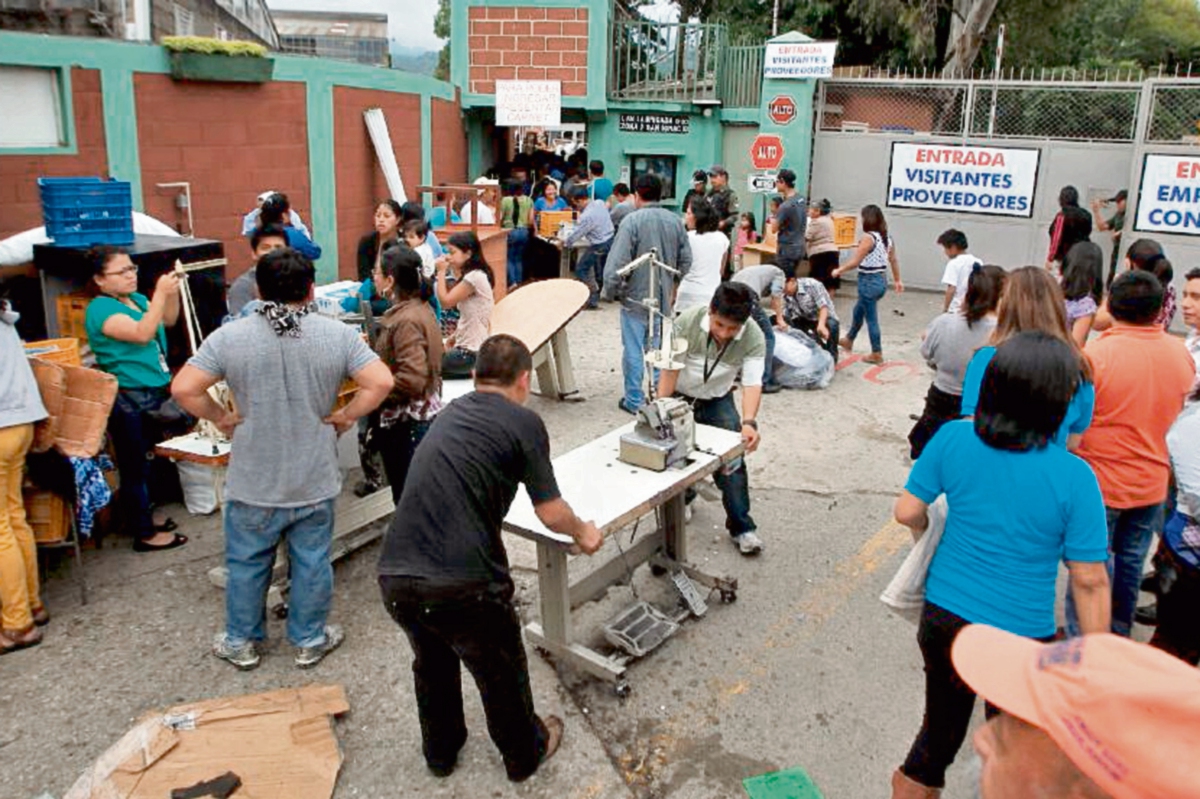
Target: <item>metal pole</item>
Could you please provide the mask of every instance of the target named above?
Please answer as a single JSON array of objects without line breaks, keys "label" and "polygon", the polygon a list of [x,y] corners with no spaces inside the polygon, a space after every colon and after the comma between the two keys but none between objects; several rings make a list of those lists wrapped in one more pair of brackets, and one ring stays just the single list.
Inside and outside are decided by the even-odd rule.
[{"label": "metal pole", "polygon": [[993,88],[989,115],[988,134],[989,139],[993,138],[997,111],[998,87],[1003,56],[1004,40],[1006,27],[1003,23],[999,25],[994,69],[993,74]]},{"label": "metal pole", "polygon": [[772,37],[778,36],[779,11],[780,5],[780,0],[774,0],[773,8],[772,31]]}]

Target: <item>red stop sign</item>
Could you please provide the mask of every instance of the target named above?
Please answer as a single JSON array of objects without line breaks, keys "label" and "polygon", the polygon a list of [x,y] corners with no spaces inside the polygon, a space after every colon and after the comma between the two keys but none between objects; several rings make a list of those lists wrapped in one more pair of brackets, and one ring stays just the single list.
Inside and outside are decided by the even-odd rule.
[{"label": "red stop sign", "polygon": [[797,108],[795,103],[791,97],[782,95],[776,97],[768,104],[768,114],[771,121],[778,125],[787,125],[797,116]]},{"label": "red stop sign", "polygon": [[750,148],[750,154],[753,167],[759,170],[773,170],[778,168],[782,162],[785,154],[783,142],[778,135],[768,134],[760,134],[755,139]]}]

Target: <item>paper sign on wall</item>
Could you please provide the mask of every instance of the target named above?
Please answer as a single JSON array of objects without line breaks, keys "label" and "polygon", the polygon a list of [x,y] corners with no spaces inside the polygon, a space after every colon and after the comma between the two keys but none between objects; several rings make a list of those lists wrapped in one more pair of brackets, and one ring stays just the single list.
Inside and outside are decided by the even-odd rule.
[{"label": "paper sign on wall", "polygon": [[1140,231],[1200,235],[1200,157],[1192,156],[1160,155],[1146,154],[1144,160],[1137,210],[1134,228]]},{"label": "paper sign on wall", "polygon": [[887,202],[888,207],[916,208],[929,210],[1031,218],[1040,151],[1033,149],[893,142]]},{"label": "paper sign on wall", "polygon": [[837,45],[837,41],[829,42],[770,42],[766,44],[763,77],[771,79],[797,79],[828,78],[832,77]]},{"label": "paper sign on wall", "polygon": [[496,125],[506,127],[533,126],[547,127],[561,125],[561,85],[560,81],[497,80],[496,85]]}]

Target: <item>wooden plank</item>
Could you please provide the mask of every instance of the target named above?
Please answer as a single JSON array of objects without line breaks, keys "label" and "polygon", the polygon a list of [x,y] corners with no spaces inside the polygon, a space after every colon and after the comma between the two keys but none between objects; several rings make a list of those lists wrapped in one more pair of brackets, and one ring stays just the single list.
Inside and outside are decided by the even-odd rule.
[{"label": "wooden plank", "polygon": [[525,343],[531,352],[535,352],[548,342],[555,333],[566,327],[587,304],[589,293],[585,284],[573,279],[556,279],[530,283],[513,292],[495,305],[490,322],[490,334],[510,334]]}]

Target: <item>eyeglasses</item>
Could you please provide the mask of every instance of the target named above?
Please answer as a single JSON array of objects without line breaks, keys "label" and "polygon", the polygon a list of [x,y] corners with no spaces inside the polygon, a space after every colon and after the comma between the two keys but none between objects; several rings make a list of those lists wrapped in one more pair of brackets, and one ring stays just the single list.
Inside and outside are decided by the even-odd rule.
[{"label": "eyeglasses", "polygon": [[121,276],[133,274],[137,274],[139,268],[135,265],[131,265],[129,266],[117,271],[102,273],[106,276]]}]

